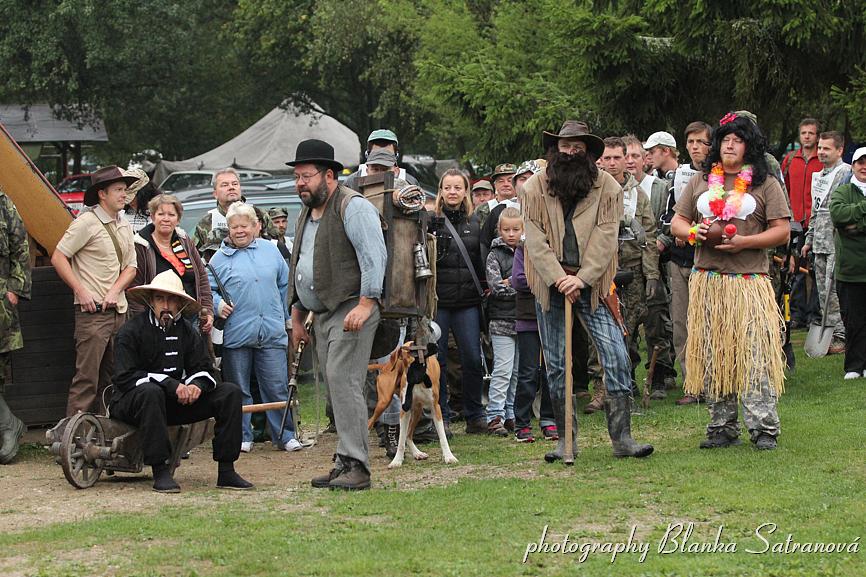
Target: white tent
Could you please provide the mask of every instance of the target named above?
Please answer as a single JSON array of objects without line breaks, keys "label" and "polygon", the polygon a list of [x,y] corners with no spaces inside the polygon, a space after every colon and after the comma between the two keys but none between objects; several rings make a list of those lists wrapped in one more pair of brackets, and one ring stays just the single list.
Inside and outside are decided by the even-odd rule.
[{"label": "white tent", "polygon": [[192,158],[180,161],[162,161],[158,163],[153,180],[158,183],[173,172],[187,170],[218,170],[229,166],[273,172],[289,170],[285,163],[293,159],[298,143],[304,140],[314,138],[328,142],[335,148],[335,159],[347,166],[358,165],[361,148],[358,136],[350,129],[330,116],[311,113],[301,114],[292,108],[286,109],[277,107],[236,137],[212,150]]}]

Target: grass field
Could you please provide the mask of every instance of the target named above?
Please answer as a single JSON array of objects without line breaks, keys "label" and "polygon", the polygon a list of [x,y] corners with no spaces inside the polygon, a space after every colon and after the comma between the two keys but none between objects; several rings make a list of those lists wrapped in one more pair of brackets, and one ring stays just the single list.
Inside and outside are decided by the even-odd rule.
[{"label": "grass field", "polygon": [[[239,575],[468,576],[640,575],[645,576],[866,576],[866,554],[859,551],[866,526],[864,380],[842,381],[841,356],[807,360],[798,346],[798,369],[790,378],[780,406],[782,433],[777,451],[759,453],[745,440],[742,446],[716,451],[698,451],[707,418],[705,407],[676,407],[671,399],[655,403],[648,413],[634,417],[635,438],[655,444],[656,454],[645,460],[613,460],[602,415],[580,416],[580,453],[574,468],[542,463],[541,456],[551,443],[518,444],[510,439],[467,437],[456,424],[452,448],[464,467],[471,466],[471,473],[454,478],[435,447],[427,463],[407,463],[401,473],[377,472],[372,491],[350,494],[321,491],[296,484],[291,490],[261,492],[258,499],[217,499],[213,489],[214,503],[186,491],[168,505],[137,513],[105,512],[83,522],[51,524],[0,534],[0,573],[7,575],[235,576]],[[850,544],[842,553],[746,553],[768,547],[754,533],[764,523],[775,523],[778,530],[760,529],[770,547],[792,534],[792,542]],[[670,552],[684,539],[662,540],[669,524],[694,523],[694,531],[685,548],[713,540],[720,527],[729,552]],[[533,553],[523,562],[529,544],[538,542],[546,526],[548,548],[568,536],[567,552]],[[603,548],[627,541],[633,529],[635,542],[649,547],[647,553],[621,552],[614,559]],[[28,448],[23,460],[50,459],[42,450]],[[580,555],[592,542],[603,550]],[[426,472],[427,477],[403,475],[406,470]],[[307,408],[312,403],[310,387],[304,391]]]}]

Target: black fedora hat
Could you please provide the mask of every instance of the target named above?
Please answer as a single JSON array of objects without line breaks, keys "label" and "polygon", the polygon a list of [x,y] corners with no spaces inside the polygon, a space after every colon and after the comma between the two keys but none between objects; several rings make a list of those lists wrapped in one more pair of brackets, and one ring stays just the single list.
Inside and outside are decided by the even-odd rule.
[{"label": "black fedora hat", "polygon": [[112,165],[100,169],[94,172],[91,177],[91,185],[86,189],[83,201],[85,206],[93,206],[99,203],[98,191],[107,188],[111,183],[122,181],[129,186],[137,182],[139,178],[123,172],[119,167]]},{"label": "black fedora hat", "polygon": [[335,170],[335,175],[343,170],[343,165],[334,159],[334,147],[323,141],[315,139],[309,139],[300,142],[297,147],[296,151],[295,160],[287,162],[286,164],[293,167],[299,164],[314,164],[327,166]]},{"label": "black fedora hat", "polygon": [[591,134],[588,124],[582,121],[574,120],[566,120],[563,124],[558,134],[546,131],[543,132],[543,147],[546,150],[557,145],[559,139],[566,138],[576,138],[582,141],[586,144],[588,152],[598,158],[602,156],[605,148],[604,141],[596,135]]}]

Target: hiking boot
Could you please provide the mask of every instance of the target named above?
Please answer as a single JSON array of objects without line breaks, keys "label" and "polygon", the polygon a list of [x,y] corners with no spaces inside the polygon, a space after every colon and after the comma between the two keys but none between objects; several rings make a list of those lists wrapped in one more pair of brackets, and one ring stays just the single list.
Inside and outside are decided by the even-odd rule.
[{"label": "hiking boot", "polygon": [[529,427],[525,427],[517,430],[515,434],[515,440],[520,443],[533,443],[535,439],[534,438]]},{"label": "hiking boot", "polygon": [[0,448],[0,464],[8,464],[14,459],[19,450],[19,443],[20,439],[27,430],[23,422],[12,413],[1,394],[0,396]]},{"label": "hiking boot", "polygon": [[343,463],[338,459],[335,453],[331,460],[336,464],[328,473],[314,477],[311,481],[312,488],[327,488],[330,486],[330,482],[338,476],[343,471]]},{"label": "hiking boot", "polygon": [[732,437],[725,433],[721,432],[714,433],[708,433],[706,439],[702,440],[699,446],[702,449],[726,448],[732,446],[740,445],[742,441],[737,437]]},{"label": "hiking boot", "polygon": [[486,419],[482,418],[476,418],[478,419],[467,420],[465,429],[467,434],[487,434],[488,432],[487,423]]},{"label": "hiking boot", "polygon": [[548,425],[542,427],[542,434],[545,440],[553,441],[557,441],[559,438],[558,430],[556,425]]},{"label": "hiking boot", "polygon": [[846,351],[846,346],[845,341],[834,339],[833,340],[828,348],[827,355],[840,354],[844,354]]},{"label": "hiking boot", "polygon": [[756,448],[760,450],[774,450],[777,446],[777,441],[775,437],[769,434],[765,433],[760,433],[755,441]]},{"label": "hiking boot", "polygon": [[398,447],[400,428],[399,424],[395,425],[384,425],[384,429],[386,442],[386,455],[389,459],[393,459],[396,455]]},{"label": "hiking boot", "polygon": [[698,397],[690,395],[686,395],[676,401],[675,404],[679,406],[694,404],[698,403],[699,401]]},{"label": "hiking boot", "polygon": [[572,442],[573,452],[567,456],[565,452],[565,406],[564,402],[560,403],[555,400],[552,402],[557,431],[563,434],[558,435],[557,444],[554,450],[544,455],[544,460],[550,464],[562,459],[565,465],[573,465],[575,456],[578,450],[577,444],[578,428],[576,405],[576,397],[573,396],[571,400],[574,408],[573,413]]},{"label": "hiking boot", "polygon": [[515,421],[512,417],[512,419],[505,419],[504,424],[505,429],[510,432],[515,432]]},{"label": "hiking boot", "polygon": [[434,442],[438,442],[438,435],[432,420],[428,419],[419,424],[413,434],[412,440],[416,445],[433,443]]},{"label": "hiking boot", "polygon": [[154,481],[153,486],[153,491],[161,493],[180,493],[181,491],[180,487],[174,480],[169,466],[165,464],[152,466],[153,477]]},{"label": "hiking boot", "polygon": [[340,457],[344,463],[344,467],[340,473],[333,479],[329,482],[329,488],[333,490],[337,489],[350,491],[353,490],[361,490],[370,489],[371,481],[370,473],[362,463],[354,459],[346,457]]},{"label": "hiking boot", "polygon": [[588,403],[584,409],[584,414],[591,414],[595,412],[603,410],[606,395],[604,386],[601,381],[596,381],[593,386],[594,392],[592,400]]},{"label": "hiking boot", "polygon": [[655,450],[651,444],[639,444],[630,435],[632,398],[628,396],[619,397],[610,397],[605,400],[605,412],[607,419],[607,425],[613,448],[613,455],[618,458],[627,457],[643,458],[648,456]]},{"label": "hiking boot", "polygon": [[490,421],[487,425],[487,431],[488,433],[496,436],[505,437],[509,434],[508,430],[504,426],[502,417],[498,416]]},{"label": "hiking boot", "polygon": [[656,389],[651,391],[650,398],[652,400],[662,400],[666,399],[667,395],[666,390],[662,389]]}]

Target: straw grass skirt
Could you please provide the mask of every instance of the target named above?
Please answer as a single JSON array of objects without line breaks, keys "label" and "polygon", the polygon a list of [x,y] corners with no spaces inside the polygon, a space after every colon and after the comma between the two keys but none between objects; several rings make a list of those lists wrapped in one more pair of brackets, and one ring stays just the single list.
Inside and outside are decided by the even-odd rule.
[{"label": "straw grass skirt", "polygon": [[760,387],[761,378],[765,375],[778,396],[784,391],[785,360],[782,348],[782,334],[784,322],[775,300],[771,282],[767,275],[721,274],[717,272],[693,269],[689,282],[688,334],[686,346],[686,380],[684,386],[685,393],[696,396],[704,392],[712,399],[735,395],[739,397],[748,387]]}]

